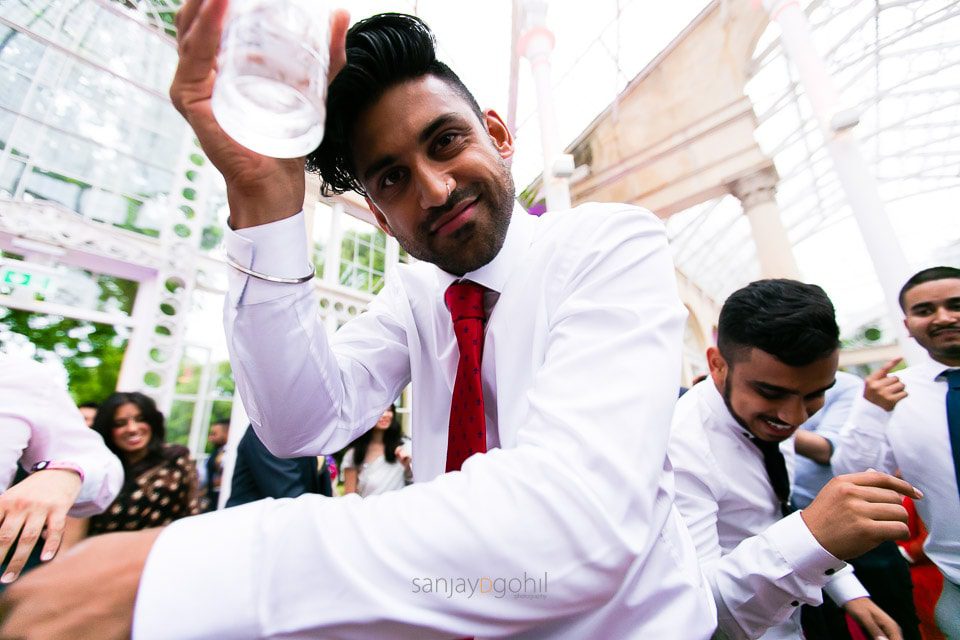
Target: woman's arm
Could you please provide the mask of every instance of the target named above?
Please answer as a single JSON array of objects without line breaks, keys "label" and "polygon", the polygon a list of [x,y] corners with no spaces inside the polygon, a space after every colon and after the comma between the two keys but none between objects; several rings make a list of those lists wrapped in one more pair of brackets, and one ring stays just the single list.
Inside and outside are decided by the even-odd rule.
[{"label": "woman's arm", "polygon": [[343,469],[344,483],[344,495],[353,493],[357,493],[358,475],[356,468]]}]

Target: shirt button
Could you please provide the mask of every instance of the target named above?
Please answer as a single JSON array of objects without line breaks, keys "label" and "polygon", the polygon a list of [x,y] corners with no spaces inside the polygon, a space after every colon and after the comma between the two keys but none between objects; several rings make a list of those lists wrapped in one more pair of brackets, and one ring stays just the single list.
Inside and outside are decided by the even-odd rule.
[{"label": "shirt button", "polygon": [[833,575],[835,573],[835,569],[830,568],[825,571],[825,574],[829,576],[829,575]]},{"label": "shirt button", "polygon": [[797,607],[800,605],[799,601],[798,601],[794,600],[796,601],[790,602],[791,606],[796,607]]}]

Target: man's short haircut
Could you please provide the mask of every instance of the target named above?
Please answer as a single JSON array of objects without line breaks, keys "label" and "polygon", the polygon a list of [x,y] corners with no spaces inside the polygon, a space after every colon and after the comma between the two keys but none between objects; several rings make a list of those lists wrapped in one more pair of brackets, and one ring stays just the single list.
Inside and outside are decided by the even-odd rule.
[{"label": "man's short haircut", "polygon": [[909,290],[921,284],[932,281],[947,279],[960,279],[960,269],[946,266],[938,266],[925,269],[913,275],[903,286],[899,294],[899,303],[903,311],[906,312],[905,297]]},{"label": "man's short haircut", "polygon": [[786,279],[769,279],[754,282],[730,295],[721,309],[718,326],[718,349],[730,366],[743,357],[749,348],[757,348],[775,357],[786,365],[796,367],[804,366],[829,355],[839,348],[839,331],[832,302],[821,287]]},{"label": "man's short haircut", "polygon": [[464,99],[482,122],[483,114],[476,100],[457,75],[445,64],[437,60],[434,35],[427,25],[416,16],[394,13],[384,13],[362,20],[351,27],[346,36],[346,64],[329,86],[324,140],[319,147],[307,156],[306,169],[319,174],[322,182],[321,191],[326,196],[352,191],[366,195],[356,175],[350,142],[357,119],[389,89],[403,82],[430,74],[446,82]]}]

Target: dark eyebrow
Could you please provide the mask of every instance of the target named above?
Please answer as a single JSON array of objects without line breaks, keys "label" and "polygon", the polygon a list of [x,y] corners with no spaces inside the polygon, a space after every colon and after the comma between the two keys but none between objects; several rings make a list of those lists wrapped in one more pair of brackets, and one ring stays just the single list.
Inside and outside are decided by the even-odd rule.
[{"label": "dark eyebrow", "polygon": [[911,306],[909,310],[911,313],[914,312],[934,307],[933,303],[928,301],[924,301]]},{"label": "dark eyebrow", "polygon": [[[754,388],[772,393],[777,393],[789,395],[800,395],[797,390],[782,387],[758,381],[750,382]],[[816,390],[803,397],[817,395],[823,393],[836,385],[836,379],[828,385],[822,388]]]},{"label": "dark eyebrow", "polygon": [[[426,144],[438,129],[455,120],[459,119],[458,114],[454,113],[447,113],[439,116],[429,123],[420,133],[418,137],[418,144]],[[396,161],[396,156],[392,155],[388,155],[382,157],[370,165],[363,173],[363,182],[371,179],[375,174]]]},{"label": "dark eyebrow", "polygon": [[456,113],[448,113],[439,116],[435,119],[422,130],[418,138],[418,142],[425,145],[438,129],[455,120],[460,119]]}]

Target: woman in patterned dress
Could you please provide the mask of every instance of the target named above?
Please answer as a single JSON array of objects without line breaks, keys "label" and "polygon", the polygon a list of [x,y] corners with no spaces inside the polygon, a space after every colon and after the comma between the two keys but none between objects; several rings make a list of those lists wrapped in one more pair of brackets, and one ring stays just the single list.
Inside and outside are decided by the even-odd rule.
[{"label": "woman in patterned dress", "polygon": [[124,484],[116,500],[105,512],[90,519],[88,534],[93,535],[115,531],[129,531],[165,525],[175,520],[200,513],[199,486],[196,466],[185,446],[164,443],[164,419],[151,398],[139,392],[113,393],[101,406],[94,420],[93,429],[100,433],[107,445],[122,461],[125,474]]}]

